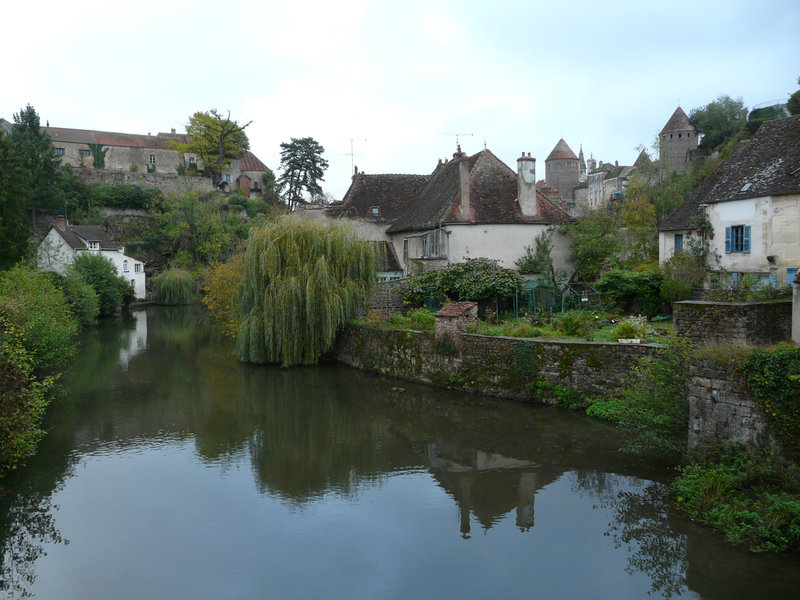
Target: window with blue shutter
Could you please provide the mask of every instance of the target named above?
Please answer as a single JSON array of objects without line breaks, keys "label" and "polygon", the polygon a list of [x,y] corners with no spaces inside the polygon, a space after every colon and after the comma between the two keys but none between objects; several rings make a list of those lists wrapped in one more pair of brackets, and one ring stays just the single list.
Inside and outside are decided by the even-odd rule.
[{"label": "window with blue shutter", "polygon": [[725,227],[725,253],[749,253],[751,245],[751,226],[740,225]]}]

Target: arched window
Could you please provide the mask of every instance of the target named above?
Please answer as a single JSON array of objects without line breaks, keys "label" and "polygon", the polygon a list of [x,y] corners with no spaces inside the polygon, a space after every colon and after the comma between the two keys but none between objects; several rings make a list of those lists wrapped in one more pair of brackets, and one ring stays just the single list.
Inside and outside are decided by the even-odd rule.
[{"label": "arched window", "polygon": [[128,272],[129,270],[128,260],[124,260],[123,263],[123,270],[124,272]]}]

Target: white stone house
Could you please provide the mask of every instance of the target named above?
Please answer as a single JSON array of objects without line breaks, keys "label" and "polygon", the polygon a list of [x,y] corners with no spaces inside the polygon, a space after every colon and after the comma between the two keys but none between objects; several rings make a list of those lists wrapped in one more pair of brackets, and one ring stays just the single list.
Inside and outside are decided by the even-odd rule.
[{"label": "white stone house", "polygon": [[659,261],[663,262],[683,249],[688,240],[697,235],[697,224],[705,218],[711,226],[713,237],[709,241],[711,261],[708,266],[712,269],[723,269],[737,277],[748,272],[773,283],[792,283],[800,263],[800,115],[765,122],[750,141],[743,143],[720,164],[717,168],[659,228]]},{"label": "white stone house", "polygon": [[[325,210],[328,218],[344,218],[352,220],[362,238],[387,242],[400,269],[393,276],[438,268],[470,258],[484,257],[496,260],[504,267],[515,268],[515,261],[523,255],[525,246],[533,245],[535,238],[554,224],[573,220],[566,212],[549,201],[535,186],[535,159],[525,154],[519,159],[516,173],[487,149],[469,157],[458,148],[452,161],[441,161],[430,175],[381,174],[372,176],[357,172],[343,201]],[[567,237],[556,232],[552,239],[554,266],[570,273],[574,270],[569,260],[569,242]]]},{"label": "white stone house", "polygon": [[110,260],[115,266],[119,275],[129,283],[137,300],[145,299],[146,295],[146,279],[144,269],[144,263],[126,254],[123,247],[115,243],[102,228],[94,226],[71,226],[61,217],[58,223],[49,230],[37,249],[37,264],[40,269],[65,274],[68,267],[80,253],[90,253],[102,255]]}]

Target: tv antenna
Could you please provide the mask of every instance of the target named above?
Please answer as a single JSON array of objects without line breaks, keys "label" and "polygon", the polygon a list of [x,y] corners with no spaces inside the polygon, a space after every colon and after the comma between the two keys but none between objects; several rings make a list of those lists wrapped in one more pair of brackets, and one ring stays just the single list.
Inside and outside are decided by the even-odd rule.
[{"label": "tv antenna", "polygon": [[365,138],[350,138],[350,153],[343,153],[343,155],[349,155],[351,159],[351,176],[354,175],[354,156],[361,155],[354,152],[354,141],[362,141],[366,142],[368,140]]},{"label": "tv antenna", "polygon": [[440,135],[443,135],[454,136],[456,141],[456,144],[458,147],[459,143],[459,137],[468,136],[472,136],[475,134],[471,133],[450,133],[444,132],[446,133],[440,133]]}]

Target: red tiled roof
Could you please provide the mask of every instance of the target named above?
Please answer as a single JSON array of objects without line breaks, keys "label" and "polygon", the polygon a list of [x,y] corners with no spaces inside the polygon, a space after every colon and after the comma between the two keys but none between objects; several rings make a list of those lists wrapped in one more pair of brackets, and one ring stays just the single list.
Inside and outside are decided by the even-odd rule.
[{"label": "red tiled roof", "polygon": [[554,148],[545,160],[545,162],[553,160],[565,159],[578,160],[577,156],[574,153],[563,138],[558,141],[558,142]]},{"label": "red tiled roof", "polygon": [[447,317],[451,318],[456,317],[460,317],[467,313],[471,309],[477,306],[479,303],[472,301],[463,301],[459,302],[451,302],[442,307],[435,315],[437,317]]},{"label": "red tiled roof", "polygon": [[241,159],[241,171],[248,171],[265,172],[269,170],[268,167],[251,152],[247,150]]}]

